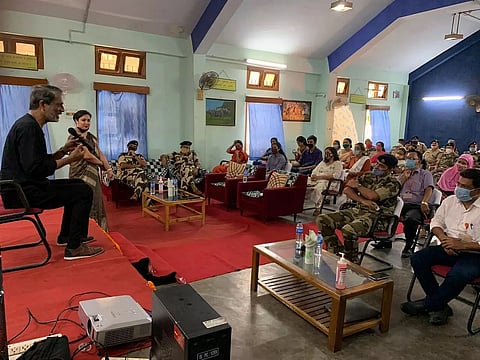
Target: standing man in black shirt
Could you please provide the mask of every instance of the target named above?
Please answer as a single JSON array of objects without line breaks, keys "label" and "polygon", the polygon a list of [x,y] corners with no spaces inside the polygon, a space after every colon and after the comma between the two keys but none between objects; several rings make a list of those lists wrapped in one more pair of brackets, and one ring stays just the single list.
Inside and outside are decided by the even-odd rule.
[{"label": "standing man in black shirt", "polygon": [[[1,169],[1,178],[13,180],[20,184],[28,200],[31,207],[50,209],[64,207],[61,228],[57,243],[61,246],[66,245],[64,260],[73,260],[95,256],[103,253],[104,249],[100,247],[88,247],[85,242],[93,241],[92,237],[87,239],[89,216],[93,194],[88,185],[81,180],[75,179],[50,180],[46,177],[54,174],[55,170],[83,158],[85,149],[75,139],[69,140],[58,150],[52,154],[48,154],[42,128],[47,122],[58,122],[60,116],[64,110],[62,99],[62,92],[59,88],[49,85],[38,85],[33,87],[30,97],[30,111],[15,122],[8,133],[4,147]],[[7,193],[2,195],[4,205],[9,208],[20,207],[19,200],[14,193]]]}]

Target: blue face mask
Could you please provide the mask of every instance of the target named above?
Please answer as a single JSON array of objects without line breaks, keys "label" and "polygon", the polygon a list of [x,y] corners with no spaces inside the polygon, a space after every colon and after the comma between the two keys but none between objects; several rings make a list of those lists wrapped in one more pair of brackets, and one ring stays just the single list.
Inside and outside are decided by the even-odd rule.
[{"label": "blue face mask", "polygon": [[475,189],[470,189],[462,188],[457,186],[455,189],[455,195],[459,201],[466,202],[470,201],[472,200],[471,191]]},{"label": "blue face mask", "polygon": [[382,177],[383,176],[387,173],[385,172],[387,171],[376,168],[374,168],[372,171],[374,175]]},{"label": "blue face mask", "polygon": [[416,167],[416,160],[410,159],[406,159],[405,166],[406,164],[406,168],[411,169],[415,169]]}]

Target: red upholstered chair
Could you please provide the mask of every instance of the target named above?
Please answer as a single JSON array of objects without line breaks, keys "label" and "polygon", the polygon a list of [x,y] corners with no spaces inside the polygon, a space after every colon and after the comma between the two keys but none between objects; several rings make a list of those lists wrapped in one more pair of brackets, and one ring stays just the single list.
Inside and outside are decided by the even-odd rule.
[{"label": "red upholstered chair", "polygon": [[299,173],[294,183],[290,186],[275,188],[266,188],[268,180],[245,182],[239,182],[237,186],[237,204],[242,216],[244,211],[249,211],[257,213],[265,220],[278,216],[289,215],[293,215],[296,221],[296,214],[303,212],[303,206],[306,190],[308,177]]},{"label": "red upholstered chair", "polygon": [[[243,180],[240,178],[226,178],[226,174],[216,173],[209,173],[205,175],[205,197],[210,205],[210,199],[214,199],[226,204],[227,208],[235,208],[237,199],[237,184]],[[247,178],[248,182],[265,179],[266,173],[266,167],[257,167],[253,175]]]},{"label": "red upholstered chair", "polygon": [[[7,272],[31,268],[42,266],[50,260],[51,256],[51,250],[46,238],[46,231],[41,221],[39,216],[43,211],[43,209],[31,208],[20,185],[12,180],[0,180],[0,194],[4,194],[8,192],[15,192],[22,203],[22,207],[11,209],[5,208],[0,196],[0,224],[4,224],[23,220],[30,221],[35,227],[40,238],[38,241],[4,246],[0,243],[0,253],[14,250],[34,247],[39,246],[44,248],[46,255],[42,261],[33,263],[26,264],[3,269],[2,272]],[[2,239],[6,238],[5,232],[3,232]]]},{"label": "red upholstered chair", "polygon": [[[473,324],[477,310],[480,305],[480,278],[476,278],[469,284],[476,293],[474,301],[468,299],[461,295],[459,295],[456,299],[472,307],[467,323],[467,331],[472,335],[476,334],[480,332],[480,326],[475,328],[474,329]],[[440,277],[445,278],[448,273],[452,267],[443,265],[434,265],[431,269],[435,275]],[[415,274],[413,274],[409,287],[407,291],[407,300],[412,302],[412,293],[416,280]],[[425,246],[429,246],[431,241],[433,237],[433,233],[429,233]]]}]

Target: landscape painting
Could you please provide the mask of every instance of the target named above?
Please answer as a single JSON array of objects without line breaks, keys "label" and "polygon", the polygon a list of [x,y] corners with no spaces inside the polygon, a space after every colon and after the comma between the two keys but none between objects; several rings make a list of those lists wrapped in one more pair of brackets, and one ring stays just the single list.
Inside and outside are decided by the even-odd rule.
[{"label": "landscape painting", "polygon": [[236,104],[235,100],[229,100],[208,98],[206,100],[206,125],[211,126],[235,126],[235,122]]}]

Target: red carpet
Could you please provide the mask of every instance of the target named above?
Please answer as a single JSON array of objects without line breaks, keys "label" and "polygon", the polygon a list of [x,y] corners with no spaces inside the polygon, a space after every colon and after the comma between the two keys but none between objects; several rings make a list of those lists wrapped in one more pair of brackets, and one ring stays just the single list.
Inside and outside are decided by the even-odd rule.
[{"label": "red carpet", "polygon": [[[93,258],[71,261],[63,260],[64,248],[55,245],[62,214],[61,210],[46,211],[41,217],[47,231],[47,236],[52,248],[52,258],[48,264],[38,268],[12,272],[4,274],[5,301],[6,307],[7,335],[9,340],[22,330],[28,323],[27,307],[39,321],[53,320],[59,316],[79,322],[77,311],[61,312],[70,305],[78,305],[79,301],[107,296],[130,295],[144,308],[151,309],[151,290],[130,263],[114,246],[105,234],[95,223],[91,222],[90,233],[98,240],[92,244],[105,247],[105,253]],[[77,339],[86,331],[71,323],[62,321],[52,330],[52,324],[39,325],[32,319],[24,332],[12,342],[17,342],[48,335],[50,331],[66,334],[70,341]],[[17,241],[24,242],[29,239],[36,240],[32,224],[25,222],[1,225],[1,239],[3,245]],[[22,263],[31,258],[39,259],[40,247],[31,249],[8,251],[2,254],[4,267]],[[80,353],[74,359],[99,359],[94,349],[88,353]],[[79,344],[88,342],[88,337],[71,345],[72,353]],[[121,352],[126,353],[125,346]],[[143,345],[134,344],[138,347]]]},{"label": "red carpet", "polygon": [[[140,206],[122,205],[117,210],[111,202],[107,202],[107,208],[110,230],[121,233],[135,245],[137,249],[149,256],[155,268],[162,274],[172,269],[189,282],[251,267],[252,246],[256,244],[285,240],[293,238],[295,234],[295,227],[292,223],[276,218],[265,223],[251,214],[242,217],[237,209],[228,211],[223,205],[212,201],[211,205],[206,207],[206,225],[202,227],[200,221],[185,222],[171,225],[169,232],[165,232],[161,223],[148,216],[142,217]],[[166,264],[171,266],[165,272]],[[124,252],[129,250],[122,248]]]}]

